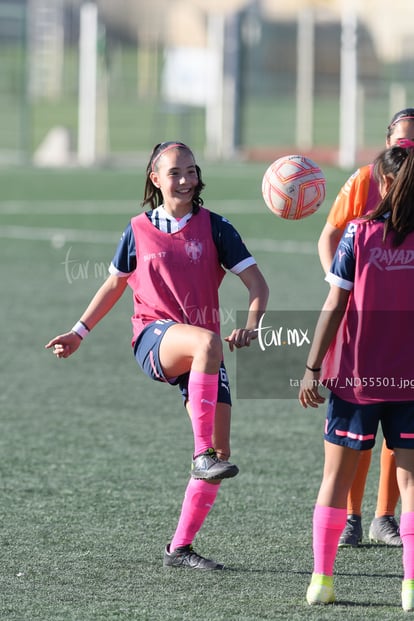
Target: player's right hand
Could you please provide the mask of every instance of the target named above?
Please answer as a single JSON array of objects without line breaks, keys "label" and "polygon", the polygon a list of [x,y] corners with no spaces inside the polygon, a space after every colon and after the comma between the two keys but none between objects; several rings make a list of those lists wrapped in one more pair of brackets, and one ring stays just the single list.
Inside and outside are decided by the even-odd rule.
[{"label": "player's right hand", "polygon": [[306,371],[300,385],[299,398],[301,405],[305,408],[309,407],[316,408],[325,402],[325,398],[319,393],[320,379],[320,372],[316,373],[309,370]]},{"label": "player's right hand", "polygon": [[73,332],[69,332],[62,335],[56,337],[50,341],[45,346],[46,349],[50,349],[53,348],[52,353],[58,358],[67,358],[77,350],[81,344],[82,340],[78,335]]}]

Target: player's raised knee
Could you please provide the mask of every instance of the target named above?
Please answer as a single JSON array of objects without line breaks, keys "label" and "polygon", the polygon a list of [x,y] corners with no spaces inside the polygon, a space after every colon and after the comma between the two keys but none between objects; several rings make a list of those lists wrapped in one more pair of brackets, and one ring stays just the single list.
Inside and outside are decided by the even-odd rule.
[{"label": "player's raised knee", "polygon": [[220,336],[217,334],[208,330],[203,330],[199,336],[198,348],[200,355],[210,362],[215,362],[218,366],[221,361],[223,356],[222,343]]}]

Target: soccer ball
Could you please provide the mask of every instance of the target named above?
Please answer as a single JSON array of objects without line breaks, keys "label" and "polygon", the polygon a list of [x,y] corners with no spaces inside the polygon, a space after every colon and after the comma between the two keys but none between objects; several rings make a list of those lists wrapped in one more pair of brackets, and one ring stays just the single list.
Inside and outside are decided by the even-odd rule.
[{"label": "soccer ball", "polygon": [[322,204],[325,198],[326,188],[326,179],[320,167],[308,157],[297,155],[288,155],[278,159],[270,165],[263,176],[262,187],[262,194],[267,207],[276,215],[284,219],[295,220],[307,217],[314,213]]}]

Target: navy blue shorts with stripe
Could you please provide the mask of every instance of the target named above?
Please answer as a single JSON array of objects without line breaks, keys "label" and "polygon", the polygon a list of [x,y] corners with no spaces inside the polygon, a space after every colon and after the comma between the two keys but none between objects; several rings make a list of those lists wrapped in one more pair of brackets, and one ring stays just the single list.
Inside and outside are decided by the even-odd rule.
[{"label": "navy blue shorts with stripe", "polygon": [[324,437],[328,442],[358,450],[368,450],[374,446],[379,424],[380,422],[386,443],[389,449],[399,448],[414,449],[414,402],[383,402],[360,405],[343,400],[331,392],[328,405]]},{"label": "navy blue shorts with stripe", "polygon": [[[174,378],[167,379],[164,375],[159,358],[159,349],[161,341],[167,329],[176,323],[172,320],[158,320],[148,325],[140,334],[135,344],[134,353],[136,360],[146,375],[156,381],[166,382],[172,385],[178,385],[185,403],[188,398],[188,386],[189,372]],[[223,361],[219,369],[218,384],[218,393],[217,402],[232,405],[229,382],[226,370]]]}]

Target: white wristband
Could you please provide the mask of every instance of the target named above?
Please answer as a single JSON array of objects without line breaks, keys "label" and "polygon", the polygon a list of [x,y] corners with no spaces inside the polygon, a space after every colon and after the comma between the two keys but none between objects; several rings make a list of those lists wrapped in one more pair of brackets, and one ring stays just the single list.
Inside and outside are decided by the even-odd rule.
[{"label": "white wristband", "polygon": [[73,327],[71,331],[77,334],[82,340],[88,335],[90,331],[86,324],[81,321],[78,321]]}]

